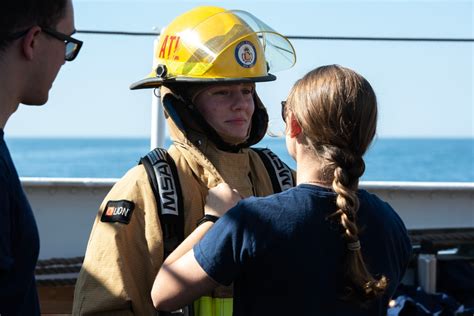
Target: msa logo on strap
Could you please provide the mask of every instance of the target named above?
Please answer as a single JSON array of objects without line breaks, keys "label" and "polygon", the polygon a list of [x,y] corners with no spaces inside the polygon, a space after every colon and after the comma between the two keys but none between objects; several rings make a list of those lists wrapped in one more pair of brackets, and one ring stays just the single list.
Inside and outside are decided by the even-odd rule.
[{"label": "msa logo on strap", "polygon": [[176,184],[169,164],[166,157],[166,151],[151,151],[148,155],[153,166],[154,171],[157,176],[159,190],[161,209],[161,213],[164,214],[178,215],[178,207],[177,203],[178,199],[178,196],[176,188]]},{"label": "msa logo on strap", "polygon": [[264,154],[271,162],[276,172],[275,173],[276,179],[280,185],[282,191],[289,189],[294,185],[290,169],[270,150],[265,148],[261,148],[263,149],[259,149],[260,153]]},{"label": "msa logo on strap", "polygon": [[130,221],[135,205],[133,202],[126,200],[119,200],[117,201],[108,201],[108,202],[102,214],[101,221],[104,222],[119,222],[127,225]]}]

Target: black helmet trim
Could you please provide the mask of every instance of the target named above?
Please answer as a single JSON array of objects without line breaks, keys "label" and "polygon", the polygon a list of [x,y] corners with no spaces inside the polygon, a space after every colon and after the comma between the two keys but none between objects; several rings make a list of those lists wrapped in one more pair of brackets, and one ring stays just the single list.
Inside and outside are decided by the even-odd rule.
[{"label": "black helmet trim", "polygon": [[257,82],[267,82],[276,80],[276,76],[269,74],[265,76],[246,78],[191,78],[185,77],[165,78],[167,79],[159,78],[147,78],[134,83],[130,85],[130,89],[133,90],[152,88],[160,87],[162,85],[181,83],[217,83],[221,82],[226,83],[234,83]]}]

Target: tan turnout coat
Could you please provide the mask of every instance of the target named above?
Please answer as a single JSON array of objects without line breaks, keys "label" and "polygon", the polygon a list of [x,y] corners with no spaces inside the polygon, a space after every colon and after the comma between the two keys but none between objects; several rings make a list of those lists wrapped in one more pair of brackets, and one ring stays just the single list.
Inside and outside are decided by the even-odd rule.
[{"label": "tan turnout coat", "polygon": [[[129,170],[113,187],[100,206],[92,230],[88,244],[84,262],[76,285],[73,310],[73,315],[156,315],[150,296],[153,281],[163,261],[163,240],[156,202],[145,169],[141,164]],[[248,149],[243,149],[238,153],[231,153],[220,150],[198,130],[190,129],[186,131],[179,128],[172,117],[168,116],[167,121],[170,128],[170,135],[173,142],[168,152],[175,161],[182,190],[184,206],[185,237],[195,229],[197,221],[203,216],[203,210],[208,189],[223,181],[227,182],[244,196],[265,196],[273,193],[271,181],[262,162],[256,153]],[[125,200],[132,201],[135,205],[129,224],[103,222],[100,220],[107,201]],[[263,105],[259,103],[258,108],[265,110]],[[258,127],[266,129],[266,125]]]}]

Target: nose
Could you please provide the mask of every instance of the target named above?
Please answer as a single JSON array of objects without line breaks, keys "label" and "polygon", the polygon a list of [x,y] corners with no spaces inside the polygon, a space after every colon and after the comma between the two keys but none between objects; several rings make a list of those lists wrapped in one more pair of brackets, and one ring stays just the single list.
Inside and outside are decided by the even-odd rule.
[{"label": "nose", "polygon": [[236,93],[232,104],[232,110],[234,111],[243,110],[247,109],[250,105],[250,102],[252,102],[252,98],[249,98],[244,92],[240,91]]}]

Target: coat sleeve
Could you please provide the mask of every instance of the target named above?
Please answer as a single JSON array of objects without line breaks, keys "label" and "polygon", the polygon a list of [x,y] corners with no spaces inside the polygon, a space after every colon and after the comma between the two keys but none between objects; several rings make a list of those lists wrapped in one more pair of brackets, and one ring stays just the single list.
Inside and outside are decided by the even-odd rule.
[{"label": "coat sleeve", "polygon": [[[163,261],[162,233],[154,197],[144,167],[140,165],[133,168],[118,182],[114,186],[108,194],[99,208],[89,240],[83,265],[76,284],[73,308],[73,315],[154,315],[156,312],[153,307],[150,294],[154,278]],[[110,201],[124,201],[133,202],[134,207],[128,224],[114,221],[102,221],[103,212],[107,212],[107,206]]]}]

